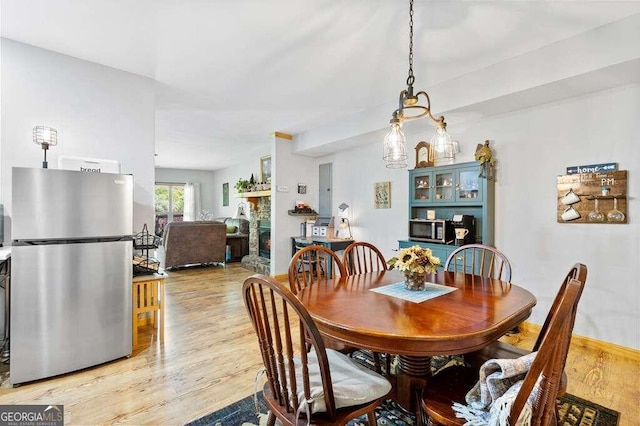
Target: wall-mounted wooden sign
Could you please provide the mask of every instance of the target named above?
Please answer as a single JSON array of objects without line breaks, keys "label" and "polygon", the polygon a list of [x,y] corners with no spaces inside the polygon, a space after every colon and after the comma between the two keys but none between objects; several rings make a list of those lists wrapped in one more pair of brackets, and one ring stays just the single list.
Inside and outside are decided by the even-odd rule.
[{"label": "wall-mounted wooden sign", "polygon": [[562,223],[596,223],[619,224],[628,223],[627,198],[627,170],[603,173],[586,173],[557,176],[557,222]]}]

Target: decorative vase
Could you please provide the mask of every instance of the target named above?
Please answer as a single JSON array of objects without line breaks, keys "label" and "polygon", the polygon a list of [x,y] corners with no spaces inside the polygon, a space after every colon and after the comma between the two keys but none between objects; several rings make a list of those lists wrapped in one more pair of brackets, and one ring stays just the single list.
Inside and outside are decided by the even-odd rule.
[{"label": "decorative vase", "polygon": [[425,288],[425,282],[426,284],[428,274],[423,274],[405,273],[405,279],[404,281],[406,289],[416,291],[423,291]]}]

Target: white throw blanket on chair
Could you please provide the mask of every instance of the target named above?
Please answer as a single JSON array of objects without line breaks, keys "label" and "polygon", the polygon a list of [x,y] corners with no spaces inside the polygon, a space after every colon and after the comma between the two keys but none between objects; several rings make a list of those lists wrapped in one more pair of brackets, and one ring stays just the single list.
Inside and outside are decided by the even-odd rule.
[{"label": "white throw blanket on chair", "polygon": [[[522,385],[524,379],[537,353],[533,353],[514,359],[494,359],[486,361],[479,370],[479,380],[466,396],[467,406],[455,402],[452,407],[457,417],[467,419],[466,426],[509,426],[508,419],[512,405]],[[514,426],[530,425],[532,412],[531,400],[533,401],[538,390],[538,385],[536,384],[523,409],[517,422]]]}]

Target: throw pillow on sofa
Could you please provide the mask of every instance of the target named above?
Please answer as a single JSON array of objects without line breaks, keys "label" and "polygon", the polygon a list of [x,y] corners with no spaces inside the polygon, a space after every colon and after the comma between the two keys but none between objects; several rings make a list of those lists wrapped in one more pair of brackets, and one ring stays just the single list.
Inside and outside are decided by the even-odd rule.
[{"label": "throw pillow on sofa", "polygon": [[226,233],[228,234],[232,234],[237,232],[237,226],[227,225],[226,228]]}]

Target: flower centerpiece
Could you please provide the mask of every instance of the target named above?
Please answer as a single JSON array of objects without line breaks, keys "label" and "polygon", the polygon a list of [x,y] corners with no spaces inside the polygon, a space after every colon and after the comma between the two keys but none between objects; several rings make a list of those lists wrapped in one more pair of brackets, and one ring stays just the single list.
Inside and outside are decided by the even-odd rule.
[{"label": "flower centerpiece", "polygon": [[441,266],[440,258],[433,256],[431,249],[425,248],[415,244],[414,246],[402,249],[398,255],[388,260],[389,266],[403,272],[405,276],[405,285],[407,289],[414,290],[423,290],[428,275],[437,272],[437,268]]}]

